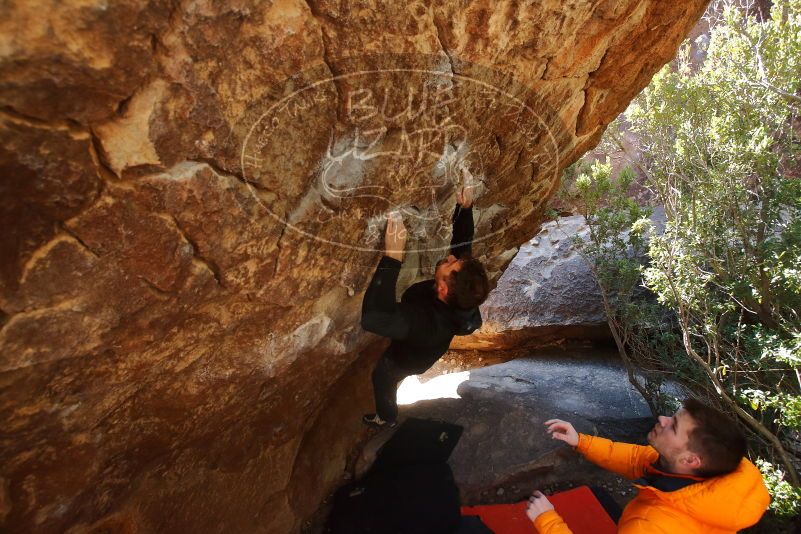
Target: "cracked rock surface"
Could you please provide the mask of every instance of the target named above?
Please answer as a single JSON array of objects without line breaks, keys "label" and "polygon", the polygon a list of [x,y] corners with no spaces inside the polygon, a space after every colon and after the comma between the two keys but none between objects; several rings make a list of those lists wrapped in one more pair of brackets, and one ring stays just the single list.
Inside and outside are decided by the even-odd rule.
[{"label": "cracked rock surface", "polygon": [[706,1],[586,0],[575,2],[408,2],[99,0],[13,0],[0,5],[0,357],[0,530],[11,532],[295,532],[340,481],[349,454],[362,435],[358,416],[370,406],[369,371],[383,345],[358,327],[361,296],[378,259],[383,216],[400,209],[412,233],[402,283],[406,285],[431,273],[449,240],[448,222],[462,166],[469,166],[478,181],[476,250],[496,280],[520,244],[534,235],[561,170],[598,142],[604,128],[672,55],[705,8]]}]

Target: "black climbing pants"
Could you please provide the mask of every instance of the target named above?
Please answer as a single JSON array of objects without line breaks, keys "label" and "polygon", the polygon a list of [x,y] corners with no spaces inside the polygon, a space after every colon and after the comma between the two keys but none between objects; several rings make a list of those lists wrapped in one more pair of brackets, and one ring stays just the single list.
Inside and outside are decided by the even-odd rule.
[{"label": "black climbing pants", "polygon": [[376,412],[384,421],[393,422],[397,420],[398,411],[397,402],[397,389],[398,383],[411,374],[407,371],[399,367],[389,358],[385,355],[381,356],[372,374],[372,380],[374,392],[376,408]]}]

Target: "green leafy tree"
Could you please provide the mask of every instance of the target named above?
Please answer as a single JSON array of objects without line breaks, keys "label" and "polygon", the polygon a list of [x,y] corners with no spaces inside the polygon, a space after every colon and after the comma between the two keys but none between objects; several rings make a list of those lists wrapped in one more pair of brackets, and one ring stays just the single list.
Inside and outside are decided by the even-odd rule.
[{"label": "green leafy tree", "polygon": [[713,397],[721,406],[736,414],[782,464],[793,486],[799,486],[792,450],[797,446],[801,381],[799,344],[801,300],[797,273],[801,260],[801,190],[798,179],[791,176],[798,164],[797,114],[801,100],[796,96],[801,80],[801,1],[775,1],[769,19],[763,21],[732,4],[721,5],[721,16],[712,29],[705,60],[695,69],[685,52],[676,65],[661,71],[626,114],[632,129],[644,143],[649,181],[666,211],[667,223],[663,234],[652,236],[649,249],[651,264],[645,271],[646,284],[658,295],[660,302],[676,312],[687,356],[695,366],[693,389]]},{"label": "green leafy tree", "polygon": [[577,237],[574,242],[588,263],[598,286],[609,328],[631,383],[642,394],[654,416],[662,412],[663,400],[660,393],[667,371],[659,364],[667,358],[663,352],[677,349],[677,342],[667,310],[649,298],[642,291],[642,262],[647,250],[646,236],[651,226],[651,209],[640,205],[627,194],[636,176],[629,166],[616,175],[612,176],[612,165],[607,162],[595,161],[575,178],[576,199],[589,229],[589,238],[585,241]]},{"label": "green leafy tree", "polygon": [[[685,46],[676,61],[658,73],[625,114],[629,129],[639,137],[641,154],[636,160],[667,216],[664,231],[650,233],[646,266],[639,272],[632,266],[614,263],[631,256],[621,255],[609,261],[601,250],[588,249],[599,272],[599,284],[611,290],[642,273],[646,284],[667,312],[659,316],[665,325],[674,320],[681,350],[676,351],[669,331],[658,361],[634,358],[644,375],[671,370],[671,377],[693,393],[736,415],[750,432],[755,456],[774,494],[773,510],[790,516],[801,511],[798,470],[801,447],[801,215],[801,181],[799,177],[801,119],[801,0],[775,0],[766,19],[734,3],[718,3],[711,12],[716,13],[703,59],[691,61],[690,48]],[[593,197],[596,193],[586,189],[581,195],[590,201],[586,217],[605,228],[595,235],[618,231],[621,223],[631,224],[632,209],[614,199],[607,199],[608,214]],[[612,303],[613,316],[635,323],[622,329],[650,336],[647,346],[654,347],[654,331],[643,326],[653,319],[627,312],[625,300]],[[583,185],[614,194],[600,179],[586,178]],[[592,246],[621,249],[605,236]],[[634,335],[623,344],[630,346],[642,336]]]}]

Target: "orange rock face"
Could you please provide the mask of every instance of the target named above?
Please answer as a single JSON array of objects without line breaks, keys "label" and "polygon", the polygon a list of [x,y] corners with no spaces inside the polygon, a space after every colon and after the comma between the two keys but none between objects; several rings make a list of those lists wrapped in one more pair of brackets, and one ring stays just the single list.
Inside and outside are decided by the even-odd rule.
[{"label": "orange rock face", "polygon": [[361,296],[380,254],[382,221],[391,210],[401,211],[411,234],[403,283],[429,275],[450,239],[448,220],[464,166],[478,179],[476,252],[496,278],[519,245],[534,234],[561,170],[596,144],[605,127],[671,56],[702,13],[707,1],[591,0],[576,2],[299,2],[294,0],[217,2],[16,0],[0,6],[0,224],[0,529],[11,532],[296,531],[341,480],[348,453],[362,436],[358,416],[371,406],[369,371],[382,343],[362,333],[358,321]]}]

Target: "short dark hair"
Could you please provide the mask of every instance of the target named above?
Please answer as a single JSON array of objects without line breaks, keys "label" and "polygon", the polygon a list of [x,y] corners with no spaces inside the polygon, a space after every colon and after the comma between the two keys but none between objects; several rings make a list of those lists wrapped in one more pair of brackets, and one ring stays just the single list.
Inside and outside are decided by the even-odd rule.
[{"label": "short dark hair", "polygon": [[697,424],[689,434],[689,449],[701,458],[701,467],[695,471],[697,475],[706,477],[723,475],[732,472],[737,468],[747,451],[746,439],[737,424],[729,417],[722,412],[701,402],[694,398],[688,398],[683,403],[683,407]]},{"label": "short dark hair", "polygon": [[474,308],[482,304],[489,294],[489,281],[485,270],[480,261],[469,257],[462,260],[462,268],[458,271],[452,272],[446,280],[448,288],[447,302],[452,306],[465,310]]}]

